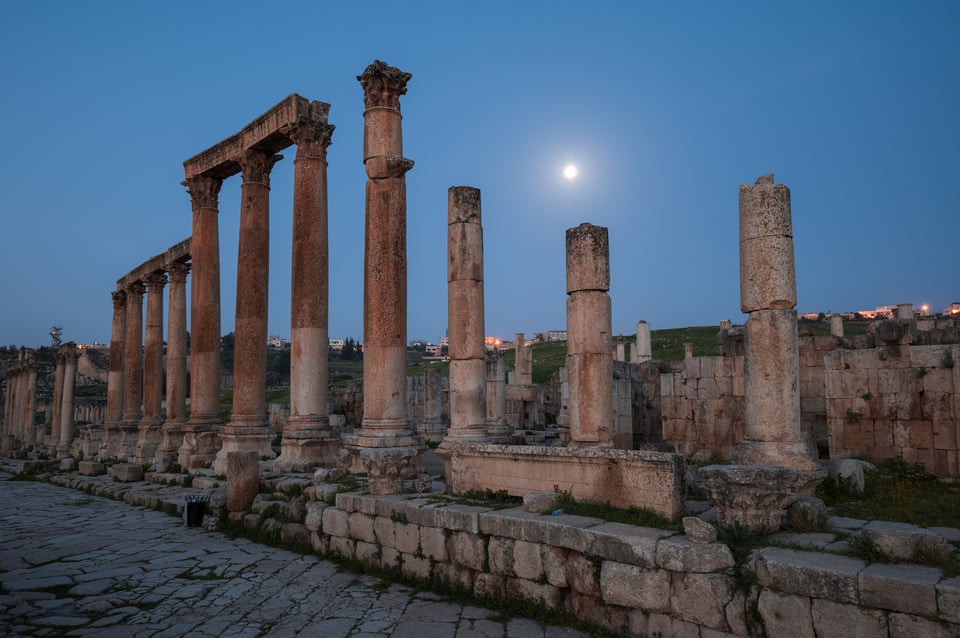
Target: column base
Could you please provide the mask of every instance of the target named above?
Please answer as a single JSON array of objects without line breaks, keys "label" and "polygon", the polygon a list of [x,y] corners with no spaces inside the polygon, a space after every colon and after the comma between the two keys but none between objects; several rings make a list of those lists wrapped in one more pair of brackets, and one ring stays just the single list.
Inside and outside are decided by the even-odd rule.
[{"label": "column base", "polygon": [[183,437],[181,445],[177,453],[177,462],[183,469],[197,469],[213,462],[221,446],[220,433],[222,422],[216,418],[191,420],[183,425]]},{"label": "column base", "polygon": [[151,462],[155,455],[162,441],[161,425],[163,422],[159,419],[145,419],[140,422],[138,426],[138,431],[137,442],[132,455],[133,461],[140,464]]},{"label": "column base", "polygon": [[256,452],[259,459],[274,459],[276,455],[271,446],[274,436],[265,426],[245,426],[241,428],[232,424],[224,427],[220,434],[221,447],[217,453],[213,462],[213,468],[216,475],[226,476],[227,467],[227,455],[231,452]]},{"label": "column base", "polygon": [[427,441],[435,442],[439,442],[443,440],[448,431],[448,425],[442,417],[437,416],[435,417],[427,417],[420,421],[416,428],[416,433]]},{"label": "column base", "polygon": [[779,530],[784,509],[790,505],[804,492],[810,492],[827,477],[827,471],[822,469],[807,471],[784,467],[733,465],[714,465],[700,468],[699,473],[703,487],[716,510],[719,524],[722,528],[729,528],[734,525],[741,525],[756,533],[769,534]]},{"label": "column base", "polygon": [[739,465],[785,467],[806,471],[817,470],[817,449],[811,437],[801,434],[801,440],[784,442],[778,441],[768,441],[742,440],[736,447],[731,456],[731,462]]},{"label": "column base", "polygon": [[156,471],[164,472],[168,470],[173,463],[177,461],[179,451],[182,445],[184,432],[185,420],[167,420],[162,425],[160,429],[161,435],[161,439],[153,458],[153,465]]},{"label": "column base", "polygon": [[423,438],[408,431],[392,433],[385,433],[381,431],[362,428],[359,432],[341,435],[342,448],[338,455],[338,466],[352,473],[362,473],[366,471],[359,455],[363,450],[372,449],[413,448],[419,452],[427,448]]},{"label": "column base", "polygon": [[340,437],[329,436],[323,437],[293,437],[283,436],[281,444],[281,453],[274,463],[274,468],[280,470],[303,471],[309,471],[316,467],[332,467],[337,464],[340,447]]},{"label": "column base", "polygon": [[405,479],[415,479],[422,468],[417,448],[364,449],[359,452],[359,458],[368,476],[368,489],[370,493],[375,495],[398,494],[403,491],[403,483]]},{"label": "column base", "polygon": [[513,431],[504,421],[499,423],[488,423],[486,427],[486,434],[490,443],[501,444],[507,444],[512,443]]}]

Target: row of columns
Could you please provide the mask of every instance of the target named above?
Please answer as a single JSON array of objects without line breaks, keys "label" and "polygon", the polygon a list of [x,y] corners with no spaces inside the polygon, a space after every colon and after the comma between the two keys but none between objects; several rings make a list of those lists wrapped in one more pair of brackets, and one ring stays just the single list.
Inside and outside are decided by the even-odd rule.
[{"label": "row of columns", "polygon": [[4,407],[2,438],[3,456],[9,455],[13,449],[27,450],[45,448],[50,455],[64,456],[68,454],[72,440],[75,413],[73,401],[79,351],[75,343],[71,342],[60,346],[57,351],[54,378],[54,390],[51,402],[51,436],[46,440],[45,425],[36,424],[38,367],[35,362],[33,349],[22,348],[17,362],[7,371],[7,389]]}]

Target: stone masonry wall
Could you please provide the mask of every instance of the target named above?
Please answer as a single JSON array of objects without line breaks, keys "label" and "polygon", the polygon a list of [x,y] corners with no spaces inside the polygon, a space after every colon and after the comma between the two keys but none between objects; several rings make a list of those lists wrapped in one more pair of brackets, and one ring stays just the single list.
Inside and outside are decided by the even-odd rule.
[{"label": "stone masonry wall", "polygon": [[[930,473],[943,478],[960,478],[960,365],[960,345],[898,345],[864,349],[839,348],[840,341],[830,336],[800,337],[801,428],[812,433],[819,446],[828,449],[830,458],[867,457],[875,461],[902,456],[908,462],[923,462]],[[697,462],[711,458],[726,460],[744,433],[743,370],[742,356],[696,357],[674,364],[674,370],[661,375],[662,406],[664,439]]]},{"label": "stone masonry wall", "polygon": [[855,558],[768,546],[754,553],[748,569],[756,575],[756,587],[738,588],[731,550],[722,543],[695,544],[682,534],[569,515],[544,516],[519,509],[498,510],[433,501],[412,495],[378,496],[338,494],[335,507],[316,500],[307,504],[306,523],[302,526],[314,551],[334,553],[419,579],[444,581],[481,596],[521,597],[562,609],[619,633],[711,637],[761,635],[855,635],[892,637],[955,636],[960,632],[960,578],[944,579],[939,569],[914,565],[866,564]]}]

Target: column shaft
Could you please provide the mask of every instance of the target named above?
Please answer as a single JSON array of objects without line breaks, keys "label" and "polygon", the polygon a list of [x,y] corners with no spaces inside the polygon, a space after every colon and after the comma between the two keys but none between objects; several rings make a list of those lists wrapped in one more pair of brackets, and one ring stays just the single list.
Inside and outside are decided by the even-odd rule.
[{"label": "column shaft", "polygon": [[143,411],[134,456],[137,463],[151,462],[160,442],[160,425],[163,420],[162,414],[163,368],[163,289],[166,284],[166,275],[161,269],[146,276],[147,294],[143,383]]},{"label": "column shaft", "polygon": [[[60,419],[63,390],[63,385],[65,369],[65,363],[62,357],[58,354],[56,361],[55,376],[51,412],[51,432],[50,439],[47,446],[50,451],[54,451],[59,444],[60,438]],[[108,402],[109,400],[109,384],[108,386]]]},{"label": "column shaft", "polygon": [[154,465],[165,470],[176,459],[183,440],[182,426],[186,420],[186,279],[190,266],[184,262],[175,262],[168,267],[169,277],[168,308],[168,327],[166,365],[166,417],[161,429],[161,439]]},{"label": "column shaft", "polygon": [[[123,360],[125,351],[126,291],[118,290],[112,293],[113,305],[113,315],[111,329],[111,342],[109,354],[109,365],[107,389],[107,414],[106,421],[107,425],[116,425],[123,419],[123,394],[124,386],[123,373],[124,369]],[[59,407],[55,401],[54,423],[58,425]]]},{"label": "column shaft", "polygon": [[62,347],[64,360],[64,371],[63,392],[61,406],[61,416],[60,437],[58,443],[58,457],[68,456],[73,437],[74,417],[74,408],[73,403],[77,366],[78,355],[75,344],[69,343]]}]

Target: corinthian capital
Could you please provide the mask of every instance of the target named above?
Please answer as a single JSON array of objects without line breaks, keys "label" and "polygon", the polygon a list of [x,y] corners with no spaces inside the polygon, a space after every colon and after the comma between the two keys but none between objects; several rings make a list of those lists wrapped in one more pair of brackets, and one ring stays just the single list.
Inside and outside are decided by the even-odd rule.
[{"label": "corinthian capital", "polygon": [[148,274],[144,278],[144,282],[150,290],[158,290],[163,288],[167,282],[166,274],[161,269]]},{"label": "corinthian capital", "polygon": [[406,93],[406,84],[411,78],[413,74],[402,72],[397,67],[392,67],[381,61],[376,60],[370,65],[357,78],[363,88],[365,107],[369,109],[375,107],[387,107],[399,110],[399,97]]},{"label": "corinthian capital", "polygon": [[326,149],[331,143],[332,134],[336,126],[328,124],[325,117],[321,119],[302,117],[297,122],[284,128],[282,132],[288,136],[297,146],[297,153],[298,157],[304,156],[326,160]]},{"label": "corinthian capital", "polygon": [[121,309],[125,307],[126,301],[126,292],[123,290],[118,290],[111,293],[112,298],[115,309]]},{"label": "corinthian capital", "polygon": [[218,194],[222,185],[222,179],[205,176],[199,176],[188,179],[182,183],[186,188],[191,197],[195,208],[218,208]]},{"label": "corinthian capital", "polygon": [[169,276],[171,282],[184,283],[191,266],[189,263],[182,261],[172,262],[168,267]]},{"label": "corinthian capital", "polygon": [[283,155],[276,155],[250,148],[245,151],[239,161],[241,168],[244,183],[257,183],[269,187],[270,172],[274,164],[279,160],[283,159]]},{"label": "corinthian capital", "polygon": [[134,297],[138,297],[142,298],[146,290],[145,286],[142,282],[138,280],[130,284],[127,288],[127,293]]}]

